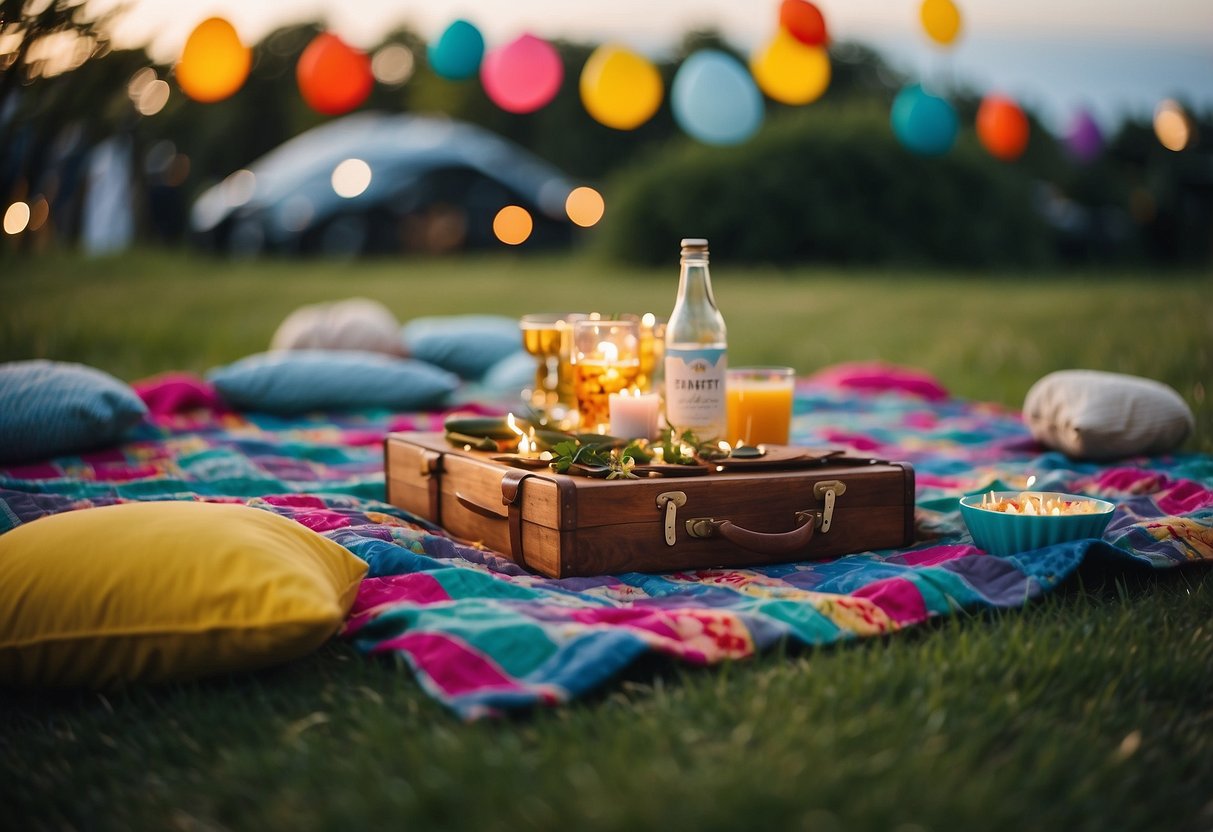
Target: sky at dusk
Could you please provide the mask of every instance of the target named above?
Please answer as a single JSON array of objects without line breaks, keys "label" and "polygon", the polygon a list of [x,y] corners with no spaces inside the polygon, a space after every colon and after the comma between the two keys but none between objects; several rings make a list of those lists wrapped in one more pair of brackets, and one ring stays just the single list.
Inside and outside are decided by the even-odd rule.
[{"label": "sky at dusk", "polygon": [[[1013,95],[1040,113],[1047,124],[1059,130],[1078,107],[1088,109],[1108,128],[1127,115],[1146,117],[1161,98],[1177,97],[1198,108],[1213,108],[1213,0],[1157,0],[1148,3],[1099,0],[956,0],[965,20],[964,34],[950,50],[929,42],[917,20],[919,0],[818,0],[835,40],[856,40],[875,47],[897,68],[929,84],[956,82],[980,92],[995,91]],[[428,0],[424,3],[380,0],[126,0],[130,10],[118,30],[120,44],[149,45],[154,59],[171,63],[194,26],[208,16],[225,16],[250,44],[280,25],[319,20],[350,43],[368,48],[395,26],[407,25],[429,40],[457,17],[468,19],[483,31],[490,48],[525,32],[544,37],[596,42],[617,41],[658,58],[675,44],[684,32],[696,28],[715,27],[737,48],[748,52],[769,38],[777,23],[778,0],[511,0]],[[118,0],[93,0],[100,9]]]}]

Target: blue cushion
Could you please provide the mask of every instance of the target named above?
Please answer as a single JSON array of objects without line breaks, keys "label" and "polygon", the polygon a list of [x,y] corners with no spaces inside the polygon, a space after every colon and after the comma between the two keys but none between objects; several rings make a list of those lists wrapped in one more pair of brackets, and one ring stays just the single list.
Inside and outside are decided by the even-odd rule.
[{"label": "blue cushion", "polygon": [[115,443],[128,429],[140,421],[147,411],[145,404],[127,384],[100,370],[85,365],[42,360],[30,360],[0,364],[0,461],[11,462],[49,458]]},{"label": "blue cushion", "polygon": [[479,380],[494,364],[521,347],[521,334],[517,319],[494,315],[456,315],[415,318],[401,328],[401,336],[410,355],[453,372],[466,379]]},{"label": "blue cushion", "polygon": [[489,391],[518,393],[524,388],[533,386],[536,378],[537,359],[523,350],[517,350],[493,364],[481,379],[482,386]]},{"label": "blue cushion", "polygon": [[439,406],[460,383],[456,376],[420,361],[393,357],[373,352],[333,350],[290,350],[256,354],[209,372],[208,378],[226,402],[238,409],[283,414],[291,414],[319,410],[337,411],[378,408],[408,411]]}]

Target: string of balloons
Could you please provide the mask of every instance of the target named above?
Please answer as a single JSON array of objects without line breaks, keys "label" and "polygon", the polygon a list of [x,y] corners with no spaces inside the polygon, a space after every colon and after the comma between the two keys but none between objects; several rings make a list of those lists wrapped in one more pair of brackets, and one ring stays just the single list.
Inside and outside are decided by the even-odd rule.
[{"label": "string of balloons", "polygon": [[[736,145],[749,139],[762,125],[765,115],[764,96],[785,105],[804,106],[821,98],[831,81],[828,28],[820,9],[808,0],[781,0],[774,34],[751,55],[748,67],[726,52],[706,47],[689,56],[677,69],[669,89],[669,104],[676,123],[688,135],[709,145]],[[434,74],[454,82],[478,78],[488,98],[499,108],[514,114],[532,113],[551,103],[564,81],[564,66],[556,49],[546,40],[527,33],[490,50],[476,25],[458,18],[427,46],[427,59]],[[655,116],[666,92],[660,74],[652,61],[616,42],[595,47],[582,69],[577,83],[581,101],[590,116],[607,127],[623,131],[636,129]],[[370,57],[326,31],[307,44],[296,65],[296,81],[305,104],[323,115],[337,116],[362,106],[374,87]],[[174,73],[184,94],[202,103],[221,101],[239,91],[251,69],[251,52],[228,21],[212,17],[197,25],[188,38]],[[889,114],[894,137],[910,152],[930,156],[945,154],[954,146],[960,126],[954,105],[919,83],[898,91]],[[1024,154],[1030,138],[1030,122],[1021,107],[1006,94],[990,93],[980,103],[975,125],[980,144],[995,158],[1010,162]],[[963,34],[963,16],[953,0],[922,0],[918,10],[922,30],[936,47],[949,50]],[[1103,140],[1091,115],[1080,111],[1064,140],[1074,158],[1086,162],[1098,154]]]}]

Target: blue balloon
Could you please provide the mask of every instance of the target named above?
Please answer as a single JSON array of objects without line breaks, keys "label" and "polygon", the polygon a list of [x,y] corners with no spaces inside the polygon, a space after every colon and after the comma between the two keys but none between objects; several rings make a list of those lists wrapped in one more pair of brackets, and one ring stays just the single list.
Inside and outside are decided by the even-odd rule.
[{"label": "blue balloon", "polygon": [[920,85],[910,85],[901,90],[894,99],[891,111],[891,126],[896,137],[909,151],[926,156],[944,155],[954,145],[959,129],[959,121],[955,109],[944,99],[927,93]]},{"label": "blue balloon", "polygon": [[706,49],[695,53],[685,60],[675,74],[670,93],[671,106],[675,120],[687,134],[704,143],[716,145],[733,145],[747,140],[762,124],[764,116],[763,99],[748,70],[732,56],[718,50]]},{"label": "blue balloon", "polygon": [[435,43],[429,46],[428,55],[430,66],[437,75],[452,80],[464,80],[477,75],[485,50],[485,41],[480,31],[472,23],[458,18],[446,28]]}]

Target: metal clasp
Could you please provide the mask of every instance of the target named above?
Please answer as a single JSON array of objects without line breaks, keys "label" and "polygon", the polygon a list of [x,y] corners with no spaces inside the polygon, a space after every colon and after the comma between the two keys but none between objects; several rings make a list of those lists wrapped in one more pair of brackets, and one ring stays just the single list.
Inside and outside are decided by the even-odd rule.
[{"label": "metal clasp", "polygon": [[825,533],[829,531],[832,523],[832,515],[837,497],[846,491],[845,483],[835,480],[824,480],[815,483],[813,491],[816,498],[820,500],[824,498],[824,505],[820,514],[814,512],[815,520],[818,524],[821,532]]},{"label": "metal clasp", "polygon": [[658,493],[656,500],[658,510],[664,510],[664,539],[667,546],[674,546],[676,542],[676,520],[677,508],[685,505],[687,501],[686,493],[679,491]]}]

